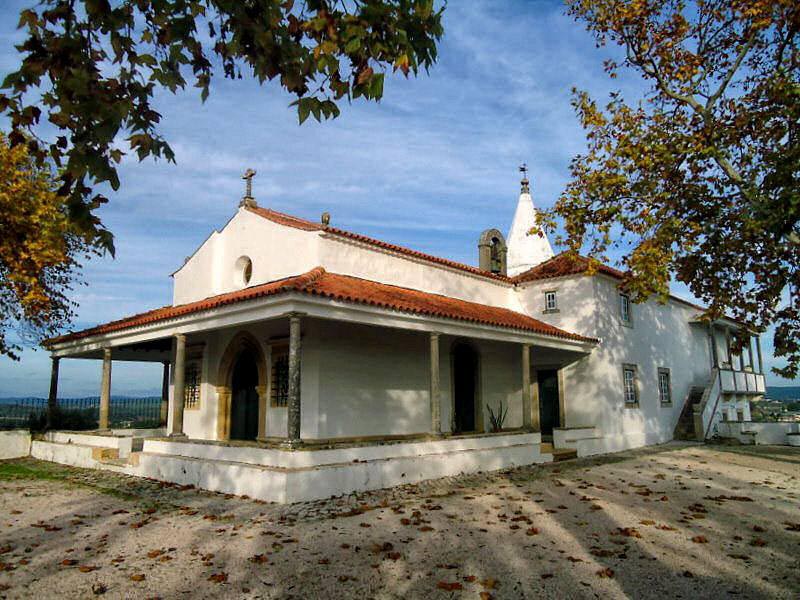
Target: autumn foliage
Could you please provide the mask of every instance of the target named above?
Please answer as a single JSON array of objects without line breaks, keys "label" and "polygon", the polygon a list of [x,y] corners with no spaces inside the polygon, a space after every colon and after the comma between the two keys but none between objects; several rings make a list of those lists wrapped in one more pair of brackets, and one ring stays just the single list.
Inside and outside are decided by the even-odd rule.
[{"label": "autumn foliage", "polygon": [[56,193],[52,173],[48,167],[38,167],[28,154],[26,145],[10,146],[6,137],[0,133],[0,221],[3,225],[0,237],[0,354],[17,358],[21,343],[8,339],[12,329],[26,341],[35,341],[55,332],[72,316],[72,305],[66,295],[74,284],[79,267],[76,261],[90,251],[86,243],[86,238],[77,232],[70,220],[64,198]]},{"label": "autumn foliage", "polygon": [[[19,44],[20,66],[6,75],[0,87],[0,114],[9,117],[11,144],[27,143],[32,156],[41,164],[50,159],[59,167],[60,193],[68,199],[71,217],[82,229],[94,229],[96,244],[113,253],[113,237],[96,218],[94,210],[106,201],[107,186],[116,191],[120,185],[117,166],[127,152],[142,160],[149,157],[175,161],[174,152],[159,130],[161,118],[154,101],[159,91],[180,92],[188,85],[197,88],[202,101],[209,95],[214,76],[237,80],[248,76],[263,84],[272,81],[292,97],[301,123],[311,116],[318,120],[338,116],[340,103],[359,98],[378,101],[383,95],[384,73],[398,71],[407,76],[432,66],[437,56],[437,43],[442,34],[442,9],[436,9],[432,0],[374,0],[350,2],[319,0],[260,0],[254,3],[220,0],[187,0],[172,2],[145,0],[43,0],[20,12],[19,25],[27,37]],[[39,129],[45,120],[52,135],[47,140]]]},{"label": "autumn foliage", "polygon": [[605,259],[609,250],[621,251],[630,276],[626,284],[635,298],[666,297],[672,274],[710,307],[705,316],[711,319],[727,313],[761,331],[775,323],[775,355],[787,361],[780,374],[794,378],[800,369],[800,311],[794,294],[800,285],[800,6],[795,0],[695,0],[569,0],[569,12],[594,35],[599,45],[618,47],[623,58],[604,64],[612,78],[623,68],[639,74],[648,85],[644,97],[633,103],[616,92],[603,107],[585,92],[575,90],[574,106],[588,137],[588,152],[573,159],[571,183],[543,223],[553,226],[558,218],[564,219],[567,244],[576,251],[587,245],[593,257]]}]

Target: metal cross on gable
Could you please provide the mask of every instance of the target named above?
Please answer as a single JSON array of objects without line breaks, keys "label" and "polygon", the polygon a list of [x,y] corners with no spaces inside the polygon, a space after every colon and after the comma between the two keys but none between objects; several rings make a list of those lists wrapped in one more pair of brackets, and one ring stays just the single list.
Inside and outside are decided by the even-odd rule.
[{"label": "metal cross on gable", "polygon": [[252,178],[256,175],[256,171],[252,169],[248,168],[245,172],[242,177],[246,182],[246,193],[244,198],[248,199],[252,199]]}]

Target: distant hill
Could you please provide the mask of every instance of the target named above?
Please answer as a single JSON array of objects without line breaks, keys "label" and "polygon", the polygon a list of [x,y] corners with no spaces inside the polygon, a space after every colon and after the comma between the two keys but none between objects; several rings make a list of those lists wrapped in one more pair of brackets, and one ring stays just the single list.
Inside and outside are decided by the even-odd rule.
[{"label": "distant hill", "polygon": [[767,390],[765,397],[772,400],[784,402],[800,401],[800,386],[767,386]]}]

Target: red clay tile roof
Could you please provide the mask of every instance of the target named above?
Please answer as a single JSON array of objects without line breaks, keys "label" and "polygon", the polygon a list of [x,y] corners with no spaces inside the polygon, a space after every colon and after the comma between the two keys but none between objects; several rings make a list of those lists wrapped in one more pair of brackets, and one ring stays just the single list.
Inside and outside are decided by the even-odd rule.
[{"label": "red clay tile roof", "polygon": [[463,271],[486,278],[504,282],[512,282],[511,278],[486,271],[479,268],[414,250],[363,235],[309,221],[270,209],[258,207],[248,209],[253,213],[279,224],[308,231],[324,231],[329,234],[345,238],[418,259],[438,264]]},{"label": "red clay tile roof", "polygon": [[[580,255],[573,255],[563,252],[551,258],[512,278],[514,284],[518,284],[533,281],[573,275],[585,274],[589,266],[590,259]],[[596,271],[617,279],[622,280],[626,277],[624,272],[599,262]],[[670,299],[701,311],[706,311],[705,307],[671,294]]]},{"label": "red clay tile roof", "polygon": [[[586,272],[590,264],[590,259],[586,257],[563,252],[539,264],[524,272],[517,275],[513,278],[513,283],[521,283],[538,280],[581,274]],[[600,263],[596,271],[618,279],[623,279],[626,275],[621,271],[607,265]]]},{"label": "red clay tile roof", "polygon": [[490,306],[449,297],[328,272],[323,267],[318,267],[307,273],[182,305],[165,307],[74,333],[47,340],[45,344],[50,345],[150,324],[236,303],[291,292],[306,294],[343,302],[367,305],[407,313],[455,320],[531,332],[549,336],[587,342],[596,342],[596,340],[565,331],[520,313],[508,309]]}]

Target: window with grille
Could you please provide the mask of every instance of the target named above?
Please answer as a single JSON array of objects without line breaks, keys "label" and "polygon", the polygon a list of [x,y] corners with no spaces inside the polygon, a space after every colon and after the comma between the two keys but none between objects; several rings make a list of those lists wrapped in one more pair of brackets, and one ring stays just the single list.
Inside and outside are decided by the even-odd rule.
[{"label": "window with grille", "polygon": [[545,311],[549,312],[553,312],[558,310],[557,297],[556,291],[546,291],[545,294]]},{"label": "window with grille", "polygon": [[671,386],[669,369],[660,368],[658,371],[659,398],[662,405],[669,405],[672,403],[671,394]]},{"label": "window with grille", "polygon": [[634,406],[638,405],[638,394],[637,373],[637,369],[635,365],[623,365],[623,375],[624,397],[625,404],[629,406]]},{"label": "window with grille", "polygon": [[623,323],[627,324],[631,324],[631,312],[630,299],[628,295],[624,294],[620,294],[620,317]]},{"label": "window with grille", "polygon": [[271,405],[275,407],[286,407],[288,403],[289,379],[289,364],[288,347],[273,347],[272,352],[271,381]]},{"label": "window with grille", "polygon": [[195,408],[199,407],[200,399],[200,388],[201,380],[200,365],[196,362],[190,362],[186,364],[185,373],[184,402],[184,408]]}]

